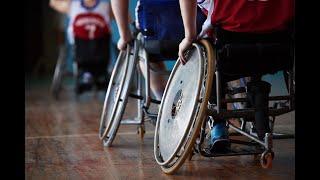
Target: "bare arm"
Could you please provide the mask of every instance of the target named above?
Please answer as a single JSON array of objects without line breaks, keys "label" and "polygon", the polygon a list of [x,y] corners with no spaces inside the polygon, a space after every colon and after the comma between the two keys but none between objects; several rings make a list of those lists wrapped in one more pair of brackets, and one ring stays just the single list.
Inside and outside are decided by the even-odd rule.
[{"label": "bare arm", "polygon": [[65,14],[69,13],[70,5],[71,0],[50,0],[50,4],[49,2],[50,7],[51,7],[57,11],[61,13]]},{"label": "bare arm", "polygon": [[107,6],[109,14],[110,21],[114,19],[114,15],[111,8],[111,6],[108,2],[108,6]]},{"label": "bare arm", "polygon": [[184,27],[185,33],[185,37],[191,39],[197,38],[196,37],[196,23],[197,5],[197,1],[195,0],[179,0],[180,4],[181,13],[183,20]]},{"label": "bare arm", "polygon": [[129,14],[128,10],[129,4],[128,0],[111,0],[111,5],[113,13],[115,19],[119,30],[120,38],[119,42],[118,43],[118,47],[120,50],[124,50],[126,46],[126,43],[130,41],[132,37],[131,38],[131,34],[129,26]]},{"label": "bare arm", "polygon": [[184,27],[185,37],[182,41],[179,46],[179,56],[182,63],[183,64],[187,63],[183,55],[185,50],[189,47],[196,38],[197,34],[196,33],[196,23],[197,5],[197,1],[195,0],[179,0],[181,13],[183,21]]}]

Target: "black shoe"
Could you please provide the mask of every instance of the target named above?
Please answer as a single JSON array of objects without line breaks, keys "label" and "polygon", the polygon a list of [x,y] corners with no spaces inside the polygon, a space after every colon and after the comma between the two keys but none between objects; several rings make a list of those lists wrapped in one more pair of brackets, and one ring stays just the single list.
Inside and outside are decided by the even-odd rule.
[{"label": "black shoe", "polygon": [[211,154],[211,155],[219,153],[225,153],[229,151],[231,146],[230,140],[228,139],[221,138],[216,140],[206,148],[204,150],[207,154]]},{"label": "black shoe", "polygon": [[83,73],[79,76],[78,76],[75,90],[76,92],[76,94],[80,94],[84,92],[85,91],[91,90],[93,87],[93,79],[92,75],[89,72],[85,72]]}]

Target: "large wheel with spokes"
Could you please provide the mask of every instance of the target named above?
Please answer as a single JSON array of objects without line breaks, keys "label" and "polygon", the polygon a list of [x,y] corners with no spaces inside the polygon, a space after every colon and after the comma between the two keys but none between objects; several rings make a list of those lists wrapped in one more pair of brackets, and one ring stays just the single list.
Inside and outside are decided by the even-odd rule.
[{"label": "large wheel with spokes", "polygon": [[203,120],[207,116],[206,112],[209,98],[211,91],[211,87],[215,70],[215,53],[210,43],[206,40],[201,40],[200,43],[193,44],[192,48],[188,51],[187,56],[188,62],[184,65],[177,61],[167,83],[160,107],[155,131],[154,144],[154,154],[157,162],[165,173],[170,174],[175,173],[188,157],[195,143],[195,141],[199,134]]},{"label": "large wheel with spokes", "polygon": [[128,98],[128,93],[131,83],[135,67],[136,67],[137,51],[136,52],[137,44],[135,40],[134,47],[127,45],[126,51],[121,51],[119,55],[111,76],[106,94],[103,108],[100,121],[99,136],[103,142],[104,146],[109,147],[112,143],[114,139],[118,129],[120,125],[120,122],[126,106]]}]

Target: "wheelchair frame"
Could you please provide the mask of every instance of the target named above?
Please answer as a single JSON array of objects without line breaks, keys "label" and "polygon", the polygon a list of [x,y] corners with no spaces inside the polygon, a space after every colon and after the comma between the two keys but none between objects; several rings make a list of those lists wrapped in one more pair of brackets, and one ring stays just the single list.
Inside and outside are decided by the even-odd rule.
[{"label": "wheelchair frame", "polygon": [[[100,138],[103,142],[104,146],[108,147],[111,146],[120,125],[138,125],[138,135],[139,133],[142,140],[145,133],[145,122],[150,121],[154,124],[157,117],[157,114],[150,113],[149,110],[151,103],[160,105],[161,101],[151,98],[150,87],[150,70],[148,53],[146,51],[143,47],[143,37],[141,33],[136,33],[133,43],[133,52],[131,52],[131,48],[132,43],[127,45],[126,61],[129,61],[129,54],[133,55],[133,71],[135,71],[136,85],[136,92],[134,93],[128,92],[131,90],[126,91],[124,97],[116,100],[124,102],[124,107],[116,108],[121,110],[118,112],[112,112],[111,119],[107,126],[116,126],[114,130],[111,135],[107,136],[108,132],[106,131],[110,131],[110,127],[106,127],[103,129],[102,127],[105,123],[106,109],[108,98],[112,92],[108,89],[111,89],[113,79],[117,70],[117,64],[112,73],[112,77],[111,77],[106,95],[104,106],[100,121]],[[137,99],[137,116],[133,119],[122,119],[122,115],[127,104],[127,97]],[[140,68],[138,65],[139,61],[144,61],[146,75],[145,79],[142,73]],[[126,86],[132,87],[132,78],[130,79],[126,79]],[[145,89],[145,94],[143,95],[143,91],[142,84],[143,78],[145,82],[144,91]],[[156,73],[167,75],[165,74],[170,74],[170,71],[166,71],[164,72],[158,72]],[[120,57],[122,52],[120,52],[117,62],[121,60]],[[121,93],[124,85],[122,85]],[[125,76],[129,76],[126,73]]]},{"label": "wheelchair frame", "polygon": [[[59,52],[58,59],[56,64],[52,81],[51,85],[51,89],[50,89],[53,96],[56,100],[59,99],[60,91],[61,93],[62,87],[63,79],[66,74],[66,65],[67,61],[66,54],[66,45],[64,44],[59,47]],[[72,73],[74,78],[76,78],[78,71],[77,63],[74,60],[73,62],[73,71]],[[72,50],[72,54],[74,53]]]},{"label": "wheelchair frame", "polygon": [[[221,72],[215,68],[215,64],[213,68],[215,74],[216,84],[217,110],[210,108],[201,106],[206,109],[202,112],[205,114],[201,116],[189,121],[194,124],[190,127],[194,129],[189,129],[184,133],[189,133],[188,138],[181,142],[170,157],[165,161],[163,161],[159,149],[158,130],[160,122],[159,115],[155,134],[154,151],[155,159],[165,173],[170,174],[174,173],[183,163],[188,157],[189,161],[196,152],[205,157],[231,156],[242,155],[255,155],[262,154],[261,157],[260,162],[263,168],[270,168],[272,165],[272,160],[274,157],[274,152],[272,151],[273,145],[272,139],[280,139],[293,138],[293,135],[278,134],[272,135],[275,117],[292,111],[294,110],[294,76],[293,71],[289,71],[289,95],[283,96],[269,96],[268,102],[275,101],[288,101],[289,105],[282,105],[283,107],[278,108],[277,102],[274,107],[268,107],[271,126],[271,133],[266,133],[265,136],[264,141],[260,140],[245,129],[247,123],[246,118],[254,117],[255,108],[247,108],[243,109],[229,110],[222,108],[222,104],[242,102],[248,102],[249,98],[236,98],[226,99],[221,97],[221,92],[222,88],[221,81]],[[241,123],[240,128],[235,125],[229,120],[227,120],[227,126],[237,132],[229,135],[234,136],[241,135],[246,137],[252,141],[246,141],[230,139],[231,143],[250,146],[254,146],[255,150],[245,150],[223,154],[208,154],[201,149],[205,138],[205,131],[208,120],[204,120],[202,116],[216,118],[241,118]],[[192,45],[196,47],[203,46],[207,49],[201,52],[203,53],[207,53],[209,58],[211,55],[214,59],[208,59],[215,63],[216,63],[215,51],[210,43],[205,40],[201,40],[200,43],[195,43]],[[209,82],[206,86],[212,86]],[[171,73],[169,80],[169,82],[172,75]],[[162,113],[160,108],[159,113]],[[209,49],[209,52],[205,51]],[[168,88],[168,82],[166,89]]]}]

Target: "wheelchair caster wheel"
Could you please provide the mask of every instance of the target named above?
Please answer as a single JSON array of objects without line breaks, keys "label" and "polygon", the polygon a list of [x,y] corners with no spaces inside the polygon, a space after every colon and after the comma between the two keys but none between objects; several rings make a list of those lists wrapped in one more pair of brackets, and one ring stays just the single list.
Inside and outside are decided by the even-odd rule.
[{"label": "wheelchair caster wheel", "polygon": [[142,125],[138,127],[138,134],[139,134],[141,139],[143,139],[145,134],[145,127],[146,126]]},{"label": "wheelchair caster wheel", "polygon": [[263,153],[261,156],[260,163],[262,167],[262,168],[267,169],[273,168],[272,167],[272,161],[274,157],[274,153],[272,152],[265,152],[267,153]]},{"label": "wheelchair caster wheel", "polygon": [[107,139],[103,139],[102,142],[104,147],[110,147],[110,143],[108,143]]}]

